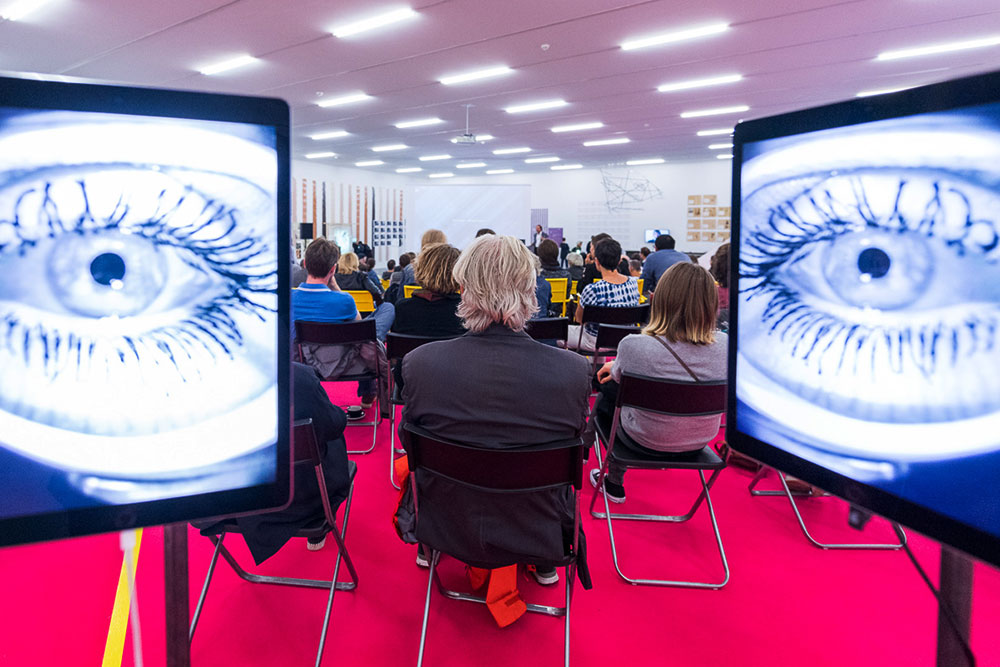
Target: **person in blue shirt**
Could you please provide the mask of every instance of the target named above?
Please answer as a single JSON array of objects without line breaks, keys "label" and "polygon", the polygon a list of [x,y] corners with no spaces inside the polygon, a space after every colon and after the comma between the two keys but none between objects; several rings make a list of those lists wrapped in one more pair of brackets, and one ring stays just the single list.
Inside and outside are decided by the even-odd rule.
[{"label": "person in blue shirt", "polygon": [[655,240],[656,251],[649,255],[644,262],[641,277],[644,281],[644,290],[649,293],[654,290],[657,282],[670,266],[679,262],[691,262],[687,254],[675,250],[675,239],[668,234],[660,234]]},{"label": "person in blue shirt", "polygon": [[[341,291],[333,277],[340,257],[340,251],[337,245],[324,239],[316,239],[307,248],[304,261],[308,279],[292,292],[291,309],[292,320],[328,323],[348,322],[362,319],[351,296]],[[359,381],[358,391],[364,410],[371,407],[378,391],[383,416],[387,416],[389,407],[386,394],[388,365],[386,360],[384,347],[365,344],[356,346],[303,346],[304,362],[316,368],[324,378],[335,378],[345,374],[352,374],[369,370],[378,372],[381,381],[377,383],[370,380]],[[368,317],[375,320],[377,339],[383,343],[395,317],[394,305],[384,302]]]}]

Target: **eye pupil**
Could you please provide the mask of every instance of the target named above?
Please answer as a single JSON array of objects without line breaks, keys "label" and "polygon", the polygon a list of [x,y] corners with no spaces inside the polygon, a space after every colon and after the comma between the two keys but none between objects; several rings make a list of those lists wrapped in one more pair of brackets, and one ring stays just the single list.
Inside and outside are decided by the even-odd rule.
[{"label": "eye pupil", "polygon": [[112,286],[113,282],[120,285],[126,271],[126,266],[124,261],[118,254],[112,253],[104,253],[97,256],[90,264],[90,271],[93,278],[97,283],[107,286]]},{"label": "eye pupil", "polygon": [[858,255],[857,265],[862,275],[869,275],[871,279],[876,279],[884,277],[888,272],[892,263],[886,252],[878,248],[867,248]]}]

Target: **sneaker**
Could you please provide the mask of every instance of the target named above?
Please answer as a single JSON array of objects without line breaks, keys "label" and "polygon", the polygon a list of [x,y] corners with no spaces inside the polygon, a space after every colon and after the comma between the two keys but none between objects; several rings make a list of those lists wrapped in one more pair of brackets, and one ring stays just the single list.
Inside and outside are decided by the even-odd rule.
[{"label": "sneaker", "polygon": [[[614,503],[621,504],[625,502],[625,493],[623,485],[616,484],[612,483],[605,478],[604,483],[604,489],[609,500]],[[598,479],[600,472],[597,468],[590,471],[590,481],[592,486],[596,488]]]},{"label": "sneaker", "polygon": [[416,561],[417,566],[423,568],[429,568],[430,564],[429,560],[427,556],[424,551],[423,545],[419,543],[417,552]]},{"label": "sneaker", "polygon": [[548,567],[535,566],[531,571],[534,577],[539,584],[545,586],[549,586],[558,583],[559,579],[559,575],[557,570],[554,566]]},{"label": "sneaker", "polygon": [[308,538],[307,543],[307,549],[310,551],[316,551],[320,550],[324,547],[326,539],[325,535],[320,538]]},{"label": "sneaker", "polygon": [[372,407],[375,401],[376,397],[375,395],[368,395],[361,397],[361,407],[366,410]]}]

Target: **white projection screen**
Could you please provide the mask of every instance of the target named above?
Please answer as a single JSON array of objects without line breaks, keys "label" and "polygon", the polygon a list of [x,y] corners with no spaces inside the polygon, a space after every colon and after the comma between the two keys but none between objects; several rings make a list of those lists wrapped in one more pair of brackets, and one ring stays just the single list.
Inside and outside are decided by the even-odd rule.
[{"label": "white projection screen", "polygon": [[415,187],[412,215],[407,224],[407,240],[405,246],[408,250],[419,251],[420,238],[427,229],[440,229],[445,233],[450,243],[459,248],[465,248],[474,238],[477,230],[486,227],[499,234],[525,239],[530,235],[530,185],[457,185],[432,185]]}]

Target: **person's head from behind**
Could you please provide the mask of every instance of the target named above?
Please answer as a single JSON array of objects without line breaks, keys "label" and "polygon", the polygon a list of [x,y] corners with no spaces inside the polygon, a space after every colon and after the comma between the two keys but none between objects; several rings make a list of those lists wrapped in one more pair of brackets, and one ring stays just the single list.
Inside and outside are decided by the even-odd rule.
[{"label": "person's head from behind", "polygon": [[325,239],[317,238],[310,243],[305,252],[304,265],[310,277],[315,278],[326,278],[336,268],[340,257],[340,251],[337,245]]},{"label": "person's head from behind", "polygon": [[713,344],[718,302],[718,294],[714,279],[708,271],[695,263],[681,262],[673,265],[658,280],[652,297],[649,324],[642,330],[645,335],[666,337],[670,342],[686,342],[696,344]]},{"label": "person's head from behind", "polygon": [[407,266],[411,263],[411,258],[409,253],[405,253],[399,257],[399,266],[401,269]]},{"label": "person's head from behind", "polygon": [[721,287],[725,288],[729,288],[730,258],[730,244],[727,242],[720,246],[712,257],[710,263],[710,271],[712,275]]},{"label": "person's head from behind", "polygon": [[544,239],[539,245],[537,251],[538,257],[543,265],[551,265],[558,264],[559,260],[559,246],[553,241],[549,239]]},{"label": "person's head from behind", "polygon": [[432,244],[437,244],[448,243],[445,234],[440,230],[434,229],[430,229],[425,231],[421,238],[421,249],[422,249]]},{"label": "person's head from behind", "polygon": [[629,262],[629,266],[630,274],[635,277],[641,276],[642,270],[642,261],[635,259],[631,259]]},{"label": "person's head from behind", "polygon": [[396,265],[396,261],[390,258],[387,262],[387,271],[392,272],[394,269]]},{"label": "person's head from behind", "polygon": [[337,272],[340,274],[351,274],[359,270],[359,260],[356,254],[352,252],[349,252],[342,255],[339,262]]},{"label": "person's head from behind", "polygon": [[424,248],[416,261],[415,276],[417,282],[424,289],[440,294],[453,294],[459,291],[458,284],[453,275],[455,265],[460,255],[459,250],[447,244],[434,244]]},{"label": "person's head from behind", "polygon": [[620,263],[622,258],[622,252],[621,245],[613,239],[609,237],[597,243],[594,249],[594,257],[599,267],[607,271],[614,271]]},{"label": "person's head from behind", "polygon": [[567,262],[569,266],[576,267],[582,267],[584,264],[584,260],[583,256],[579,253],[570,253],[567,257]]},{"label": "person's head from behind", "polygon": [[675,239],[668,234],[661,234],[655,238],[655,247],[657,251],[662,250],[671,250],[675,248]]},{"label": "person's head from behind", "polygon": [[651,250],[648,247],[644,246],[639,250],[640,254],[643,261],[651,254]]},{"label": "person's head from behind", "polygon": [[376,261],[373,257],[368,257],[366,260],[366,265],[367,269],[369,272],[375,269]]},{"label": "person's head from behind", "polygon": [[522,242],[511,236],[486,235],[475,240],[461,255],[454,269],[454,276],[462,290],[462,299],[457,312],[469,332],[482,332],[493,324],[500,324],[514,331],[521,331],[538,308],[535,292],[536,286],[536,273],[532,254]]},{"label": "person's head from behind", "polygon": [[476,232],[475,239],[485,235],[495,235],[495,233],[492,229],[488,228],[481,228]]}]

